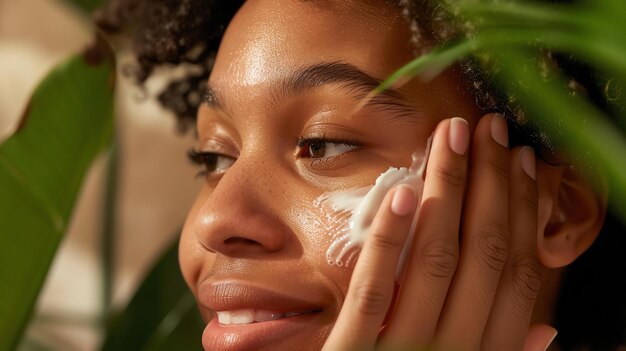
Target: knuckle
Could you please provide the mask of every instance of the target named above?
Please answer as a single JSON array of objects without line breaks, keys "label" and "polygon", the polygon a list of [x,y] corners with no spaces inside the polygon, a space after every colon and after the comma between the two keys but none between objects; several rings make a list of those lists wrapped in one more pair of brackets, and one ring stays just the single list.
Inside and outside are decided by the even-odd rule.
[{"label": "knuckle", "polygon": [[437,176],[439,180],[448,185],[454,188],[461,188],[465,185],[466,177],[465,172],[461,168],[457,167],[447,167],[441,166],[437,168]]},{"label": "knuckle", "polygon": [[503,179],[507,179],[509,176],[509,169],[508,165],[500,161],[502,160],[496,159],[490,159],[487,163],[487,164],[489,168],[498,178]]},{"label": "knuckle", "polygon": [[506,226],[500,223],[491,223],[484,226],[476,238],[475,243],[479,258],[483,261],[481,262],[492,271],[497,273],[501,272],[508,259],[509,244],[507,238],[508,236]]},{"label": "knuckle", "polygon": [[534,188],[530,186],[526,186],[522,188],[521,201],[526,210],[527,210],[531,213],[536,213],[538,205],[537,200],[537,196],[535,188]]},{"label": "knuckle", "polygon": [[353,291],[352,295],[359,314],[369,316],[385,314],[388,308],[390,298],[389,297],[381,286],[371,283],[366,283],[357,285]]},{"label": "knuckle", "polygon": [[399,235],[391,235],[385,231],[380,229],[373,231],[371,239],[371,244],[373,249],[380,252],[392,252],[400,249],[404,243]]},{"label": "knuckle", "polygon": [[459,258],[458,249],[458,245],[454,242],[448,244],[441,242],[433,242],[426,245],[420,254],[421,263],[426,273],[430,276],[436,278],[449,278],[453,276],[457,266]]},{"label": "knuckle", "polygon": [[540,265],[537,259],[527,256],[515,255],[507,266],[508,271],[514,287],[513,291],[520,298],[527,302],[534,302],[539,293],[541,285],[541,274]]}]

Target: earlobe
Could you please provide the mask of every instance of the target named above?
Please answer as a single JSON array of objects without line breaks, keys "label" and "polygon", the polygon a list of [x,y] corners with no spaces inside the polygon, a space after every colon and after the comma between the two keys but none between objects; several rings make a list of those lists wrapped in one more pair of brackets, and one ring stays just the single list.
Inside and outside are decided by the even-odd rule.
[{"label": "earlobe", "polygon": [[539,214],[538,231],[538,256],[543,265],[550,268],[562,267],[571,263],[587,250],[595,240],[603,225],[607,207],[606,186],[594,186],[572,167],[554,166],[539,162],[538,167]]}]

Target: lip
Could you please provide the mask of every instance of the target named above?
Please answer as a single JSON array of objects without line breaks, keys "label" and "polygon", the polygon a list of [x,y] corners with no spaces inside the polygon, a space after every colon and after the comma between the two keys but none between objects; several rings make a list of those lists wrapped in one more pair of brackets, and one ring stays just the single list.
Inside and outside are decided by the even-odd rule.
[{"label": "lip", "polygon": [[[205,281],[198,288],[198,300],[204,307],[212,311],[230,311],[244,309],[250,309],[269,310],[283,313],[313,310],[321,312],[323,309],[318,302],[304,300],[293,293],[280,292],[265,287],[237,281],[230,280],[226,281]],[[216,315],[211,319],[207,325],[202,336],[202,343],[205,350],[226,350],[233,351],[256,350],[268,347],[286,337],[311,327],[313,319],[320,318],[320,313],[298,315],[277,320],[241,325],[232,325],[226,326],[219,324]]]},{"label": "lip", "polygon": [[202,343],[205,350],[226,351],[248,351],[264,349],[272,349],[270,345],[278,343],[281,340],[289,336],[310,328],[310,321],[315,318],[319,318],[319,313],[307,314],[271,321],[241,325],[235,325],[225,326],[218,323],[217,316],[210,320],[205,329],[202,336]]},{"label": "lip", "polygon": [[229,311],[243,309],[257,309],[270,310],[283,313],[286,312],[320,309],[319,301],[308,301],[297,296],[295,292],[291,294],[252,284],[231,280],[226,281],[206,281],[199,286],[198,293],[199,302],[205,307],[213,311]]}]

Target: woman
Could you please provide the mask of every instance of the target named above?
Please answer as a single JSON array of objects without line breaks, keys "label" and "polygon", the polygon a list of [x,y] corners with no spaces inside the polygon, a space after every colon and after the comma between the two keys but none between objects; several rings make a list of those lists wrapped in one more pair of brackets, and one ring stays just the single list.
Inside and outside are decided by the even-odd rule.
[{"label": "woman", "polygon": [[[572,263],[592,245],[602,227],[606,211],[606,191],[596,191],[572,167],[556,166],[536,158],[532,147],[511,145],[506,121],[500,114],[483,114],[459,69],[450,69],[428,83],[415,80],[398,89],[381,94],[358,109],[363,97],[387,76],[433,45],[433,37],[413,35],[399,4],[393,1],[249,0],[238,9],[239,4],[164,2],[163,9],[174,6],[189,28],[162,29],[168,33],[209,30],[211,21],[203,22],[196,10],[223,16],[238,8],[223,37],[204,41],[204,50],[190,61],[203,61],[217,42],[221,43],[208,79],[207,93],[197,113],[198,145],[191,158],[204,166],[205,184],[189,214],[180,241],[180,266],[207,324],[202,340],[205,350],[279,350],[428,347],[446,350],[545,349],[555,336],[553,325],[562,268]],[[422,193],[404,184],[391,188],[378,208],[356,266],[342,267],[328,264],[325,254],[333,239],[327,231],[328,220],[315,204],[322,193],[369,185],[389,167],[408,167],[415,150],[422,156],[430,134],[434,137]],[[168,36],[157,37],[164,54],[142,50],[140,78],[146,78],[155,62],[179,62],[194,40],[168,42]],[[394,272],[415,211],[419,208],[419,218],[405,273],[397,282]],[[188,93],[177,112],[184,117],[193,95]],[[162,98],[172,107],[172,96]]]}]

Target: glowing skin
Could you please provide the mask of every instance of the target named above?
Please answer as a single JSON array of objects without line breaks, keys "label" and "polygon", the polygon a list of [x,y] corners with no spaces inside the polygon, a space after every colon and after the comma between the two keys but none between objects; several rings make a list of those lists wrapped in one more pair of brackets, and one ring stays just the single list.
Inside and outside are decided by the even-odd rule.
[{"label": "glowing skin", "polygon": [[[206,350],[320,350],[330,334],[353,328],[358,321],[346,319],[336,325],[339,315],[349,317],[356,297],[347,291],[351,281],[370,283],[366,278],[382,279],[380,274],[367,275],[368,270],[339,269],[327,263],[326,252],[336,238],[329,234],[328,226],[340,227],[347,216],[332,223],[313,203],[324,193],[353,188],[363,189],[348,207],[355,208],[377,177],[392,165],[410,165],[414,151],[423,149],[429,135],[442,120],[457,116],[467,119],[470,131],[474,131],[482,114],[467,91],[458,71],[449,70],[427,82],[419,78],[394,91],[389,91],[360,106],[364,96],[430,43],[414,49],[402,12],[382,0],[247,0],[231,23],[222,41],[208,83],[215,96],[200,107],[197,120],[197,158],[205,167],[206,179],[188,215],[179,243],[180,268],[207,325],[201,340]],[[452,178],[446,165],[461,164],[458,158],[451,158],[443,139],[436,138],[427,180],[420,211],[428,220],[420,221],[418,238],[443,239],[448,243],[459,241],[457,228],[451,228],[447,204],[458,205],[454,218],[460,219],[460,194],[444,183]],[[577,206],[556,207],[562,189],[575,193],[567,198],[590,202],[584,188],[569,186],[559,189],[559,180],[565,170],[537,164],[540,231],[554,218],[552,210],[570,209],[568,217],[579,219],[581,213],[604,213],[591,211],[573,211]],[[445,299],[449,283],[420,280],[425,275],[410,275],[395,297],[408,313],[409,323],[397,323],[413,328],[415,318],[425,318],[425,304],[414,310],[414,292],[423,293],[422,304]],[[554,267],[565,265],[585,250],[566,243],[570,232],[563,230],[537,241],[542,259]],[[467,195],[480,206],[470,206],[474,211],[492,210],[489,204],[497,204],[499,210],[509,207],[489,199],[500,199],[501,189],[472,177],[477,193]],[[487,161],[502,160],[502,147],[492,148],[492,138],[484,128],[472,155],[484,163],[482,168],[495,179],[499,179]],[[480,328],[482,324],[474,322],[475,309],[492,304],[465,304],[453,300],[451,310],[460,317],[447,319],[461,323],[461,334],[481,338],[482,330],[469,334],[464,326]],[[466,264],[465,287],[452,286],[457,298],[469,295],[466,291],[483,288],[485,262],[476,265]],[[394,224],[409,225],[409,214],[379,230],[385,235]],[[378,183],[386,183],[386,177],[411,175],[411,170],[393,170]],[[479,219],[493,220],[495,218],[463,212],[480,229]],[[429,319],[434,330],[440,320],[440,309],[434,308]],[[486,257],[483,246],[468,249],[477,258]],[[587,228],[557,221],[552,228]],[[354,222],[366,227],[369,211],[362,211],[363,219]],[[534,231],[534,224],[521,218],[519,222]],[[496,211],[495,220],[506,223],[500,211]],[[554,299],[546,294],[544,304],[550,307]],[[376,338],[381,325],[377,322],[371,336]],[[410,265],[425,274],[426,269],[417,263]],[[377,198],[383,185],[370,195]],[[602,223],[590,215],[596,228]],[[377,201],[363,203],[376,207]],[[421,230],[424,223],[434,225]],[[499,300],[506,308],[508,300]]]},{"label": "glowing skin", "polygon": [[[221,44],[209,82],[221,100],[221,106],[203,104],[198,113],[198,152],[220,154],[218,161],[210,171],[187,218],[180,241],[180,264],[184,278],[197,300],[203,317],[208,324],[203,337],[204,348],[214,350],[244,349],[299,350],[319,350],[333,327],[347,293],[352,271],[327,264],[326,251],[333,240],[325,230],[325,217],[313,205],[314,200],[326,192],[370,185],[391,165],[410,165],[415,150],[422,150],[437,123],[452,116],[464,116],[473,125],[480,114],[455,73],[450,71],[430,82],[414,81],[390,96],[363,107],[357,114],[351,113],[372,84],[356,89],[352,78],[363,78],[361,71],[379,81],[413,58],[408,27],[397,9],[384,7],[383,2],[339,1],[248,0],[231,23]],[[292,76],[299,76],[298,85],[284,84]],[[314,144],[306,139],[325,139],[323,144]],[[220,324],[215,312],[221,312],[224,323]],[[250,318],[269,321],[249,323]],[[298,72],[313,66],[304,76]],[[306,81],[316,75],[323,80]],[[298,86],[298,91],[288,91],[290,86]]]},{"label": "glowing skin", "polygon": [[[396,185],[405,184],[410,186],[416,195],[419,203],[424,187],[423,176],[429,155],[432,138],[429,138],[425,152],[416,151],[412,157],[412,163],[409,168],[403,167],[397,168],[391,167],[377,178],[374,185],[363,187],[325,193],[315,200],[315,205],[325,211],[329,225],[329,234],[333,235],[334,239],[326,253],[326,257],[330,265],[334,265],[348,267],[367,237],[372,222],[387,192]],[[396,276],[397,280],[401,276],[416,227],[419,210],[419,205],[413,215],[413,221],[401,256],[399,261]]]}]

